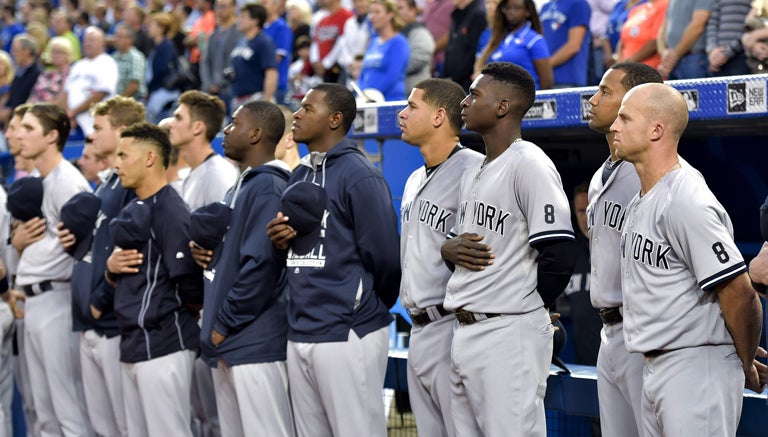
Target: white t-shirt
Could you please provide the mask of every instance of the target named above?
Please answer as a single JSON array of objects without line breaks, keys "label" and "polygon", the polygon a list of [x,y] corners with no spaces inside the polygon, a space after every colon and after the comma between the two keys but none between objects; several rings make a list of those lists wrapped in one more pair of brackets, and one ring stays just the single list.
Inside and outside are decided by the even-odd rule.
[{"label": "white t-shirt", "polygon": [[[76,62],[72,66],[65,82],[64,89],[67,93],[67,104],[69,108],[74,108],[90,97],[94,92],[107,92],[105,99],[115,95],[118,78],[118,68],[114,59],[105,53],[103,53],[94,58],[84,58]],[[87,110],[76,115],[76,121],[87,138],[93,131],[93,119]]]}]

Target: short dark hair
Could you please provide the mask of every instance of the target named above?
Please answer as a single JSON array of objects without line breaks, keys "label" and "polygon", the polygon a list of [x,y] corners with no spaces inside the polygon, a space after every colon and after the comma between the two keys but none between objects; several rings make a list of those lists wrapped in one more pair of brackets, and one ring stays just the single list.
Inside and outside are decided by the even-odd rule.
[{"label": "short dark hair", "polygon": [[523,68],[508,62],[496,62],[485,65],[481,70],[481,74],[491,77],[495,81],[499,82],[512,93],[519,97],[518,105],[518,116],[521,117],[528,111],[535,101],[535,82],[531,75]]},{"label": "short dark hair", "polygon": [[52,130],[58,131],[57,147],[59,152],[63,151],[65,145],[67,141],[71,128],[70,120],[65,110],[57,105],[49,103],[43,103],[30,106],[26,113],[34,115],[39,121],[42,127],[44,136]]},{"label": "short dark hair", "polygon": [[283,136],[285,129],[285,118],[280,108],[276,105],[267,101],[249,101],[242,106],[248,113],[250,119],[259,122],[265,139],[272,147],[276,146]]},{"label": "short dark hair", "polygon": [[247,13],[251,19],[257,20],[260,28],[263,28],[266,20],[267,15],[265,7],[263,5],[256,3],[247,3],[240,8],[240,13]]},{"label": "short dark hair", "polygon": [[573,193],[574,197],[579,194],[587,194],[588,192],[590,182],[588,181],[584,181],[574,187]]},{"label": "short dark hair", "polygon": [[178,100],[179,105],[185,104],[189,109],[189,113],[191,121],[202,121],[206,127],[206,137],[209,142],[213,140],[221,129],[226,112],[226,107],[224,102],[218,97],[196,90],[190,90],[182,93]]},{"label": "short dark hair", "polygon": [[341,124],[345,134],[349,131],[356,116],[357,111],[355,98],[351,91],[342,85],[334,83],[322,83],[312,87],[313,90],[324,92],[324,102],[328,107],[330,112],[341,112],[343,119]]},{"label": "short dark hair", "polygon": [[620,70],[625,72],[626,74],[621,82],[625,89],[626,92],[638,85],[649,83],[663,83],[662,77],[656,69],[645,64],[636,62],[623,62],[612,65],[610,69]]},{"label": "short dark hair", "polygon": [[461,131],[463,125],[463,121],[461,117],[461,102],[465,96],[463,88],[454,81],[447,79],[440,79],[430,78],[418,82],[413,88],[423,90],[423,99],[426,104],[435,109],[442,108],[446,111],[450,125],[454,133],[458,135]]},{"label": "short dark hair", "polygon": [[141,122],[127,127],[121,134],[121,138],[132,138],[135,140],[148,143],[157,149],[162,157],[163,167],[167,169],[170,159],[171,145],[167,133],[157,126],[146,122]]}]

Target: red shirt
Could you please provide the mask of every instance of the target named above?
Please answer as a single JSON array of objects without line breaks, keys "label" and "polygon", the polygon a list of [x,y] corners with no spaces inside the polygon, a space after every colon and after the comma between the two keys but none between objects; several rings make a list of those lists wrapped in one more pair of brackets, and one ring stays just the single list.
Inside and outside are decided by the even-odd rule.
[{"label": "red shirt", "polygon": [[314,31],[313,42],[318,46],[319,55],[321,60],[330,53],[338,37],[343,34],[344,25],[347,20],[355,15],[352,12],[343,8],[341,8],[334,13],[327,16],[319,21]]}]

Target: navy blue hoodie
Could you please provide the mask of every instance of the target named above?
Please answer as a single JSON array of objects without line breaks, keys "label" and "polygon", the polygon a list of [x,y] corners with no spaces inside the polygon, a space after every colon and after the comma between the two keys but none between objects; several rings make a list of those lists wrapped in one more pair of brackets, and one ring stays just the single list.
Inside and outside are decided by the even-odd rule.
[{"label": "navy blue hoodie", "polygon": [[[91,250],[80,260],[76,260],[74,265],[71,279],[72,289],[73,319],[73,330],[77,332],[93,329],[102,336],[113,337],[119,334],[117,320],[113,311],[114,288],[107,283],[104,276],[107,260],[111,254],[114,246],[109,233],[109,223],[135,196],[134,190],[124,190],[115,171],[106,180],[97,187],[95,193],[101,200],[101,207],[96,221]],[[90,304],[102,312],[101,317],[97,320],[91,315]]]},{"label": "navy blue hoodie", "polygon": [[319,241],[310,253],[300,256],[288,250],[286,262],[286,271],[289,293],[289,341],[313,343],[347,341],[350,329],[360,338],[391,323],[392,317],[379,295],[385,296],[389,300],[398,293],[400,278],[399,238],[396,217],[389,188],[381,172],[374,167],[351,140],[345,140],[335,146],[324,156],[314,153],[305,157],[290,179],[289,184],[303,180],[317,183],[325,188],[328,199],[328,203]]},{"label": "navy blue hoodie", "polygon": [[[201,334],[201,345],[202,357],[209,366],[216,367],[219,358],[223,359],[229,366],[286,360],[287,329],[286,300],[283,288],[284,264],[266,233],[267,224],[275,217],[280,208],[280,199],[291,173],[274,165],[268,164],[244,172],[240,177],[241,182],[226,193],[224,202],[233,208],[227,232],[222,244],[215,250],[220,252],[216,261],[204,274],[205,279],[204,307]],[[213,327],[227,338],[217,347],[210,341]]]},{"label": "navy blue hoodie", "polygon": [[[151,239],[141,251],[144,259],[137,274],[123,274],[118,276],[114,302],[114,310],[118,320],[121,335],[120,350],[120,361],[129,363],[145,361],[183,350],[197,350],[199,345],[199,329],[195,312],[189,311],[182,301],[179,282],[188,277],[202,277],[201,270],[192,259],[189,244],[190,213],[178,193],[169,184],[142,202],[151,205]],[[202,294],[202,280],[198,290]]]}]

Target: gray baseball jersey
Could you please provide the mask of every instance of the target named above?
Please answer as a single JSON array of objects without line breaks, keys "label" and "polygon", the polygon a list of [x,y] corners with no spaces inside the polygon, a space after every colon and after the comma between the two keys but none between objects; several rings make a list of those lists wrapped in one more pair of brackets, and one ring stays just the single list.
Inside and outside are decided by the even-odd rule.
[{"label": "gray baseball jersey", "polygon": [[719,303],[713,296],[715,286],[726,282],[747,270],[745,264],[734,242],[731,221],[727,213],[711,192],[699,172],[682,160],[681,167],[668,173],[643,196],[637,195],[627,207],[626,223],[621,240],[621,263],[624,312],[624,335],[627,349],[632,352],[646,352],[654,350],[670,350],[700,346],[734,344],[721,316]]},{"label": "gray baseball jersey", "polygon": [[229,188],[233,186],[237,180],[238,174],[237,169],[220,155],[214,154],[189,173],[182,181],[182,198],[191,211],[211,203],[221,201]]},{"label": "gray baseball jersey", "polygon": [[444,305],[449,310],[463,309],[474,312],[512,314],[528,313],[544,305],[537,289],[537,252],[531,245],[541,241],[574,238],[571,224],[569,202],[563,190],[560,177],[550,158],[536,145],[528,141],[516,140],[504,153],[486,165],[477,163],[465,173],[460,186],[460,202],[455,234],[476,233],[483,236],[483,243],[489,245],[496,256],[494,264],[477,273],[457,266],[448,283]]},{"label": "gray baseball jersey", "polygon": [[400,291],[401,304],[408,309],[421,309],[443,303],[445,296],[445,287],[451,274],[440,255],[440,248],[448,232],[452,230],[456,222],[456,214],[459,203],[459,193],[456,182],[469,168],[482,162],[484,156],[469,149],[462,149],[453,154],[449,159],[428,175],[424,166],[414,171],[406,182],[401,205],[401,244],[400,248],[402,272]]},{"label": "gray baseball jersey", "polygon": [[[640,190],[640,181],[633,164],[621,160],[612,165],[608,159],[595,174],[591,180],[588,192],[589,202],[587,212],[590,243],[591,271],[590,295],[592,304],[595,308],[614,308],[622,305],[620,261],[619,255],[621,234],[624,223],[626,206]],[[612,171],[604,184],[603,176],[606,171]]]}]

